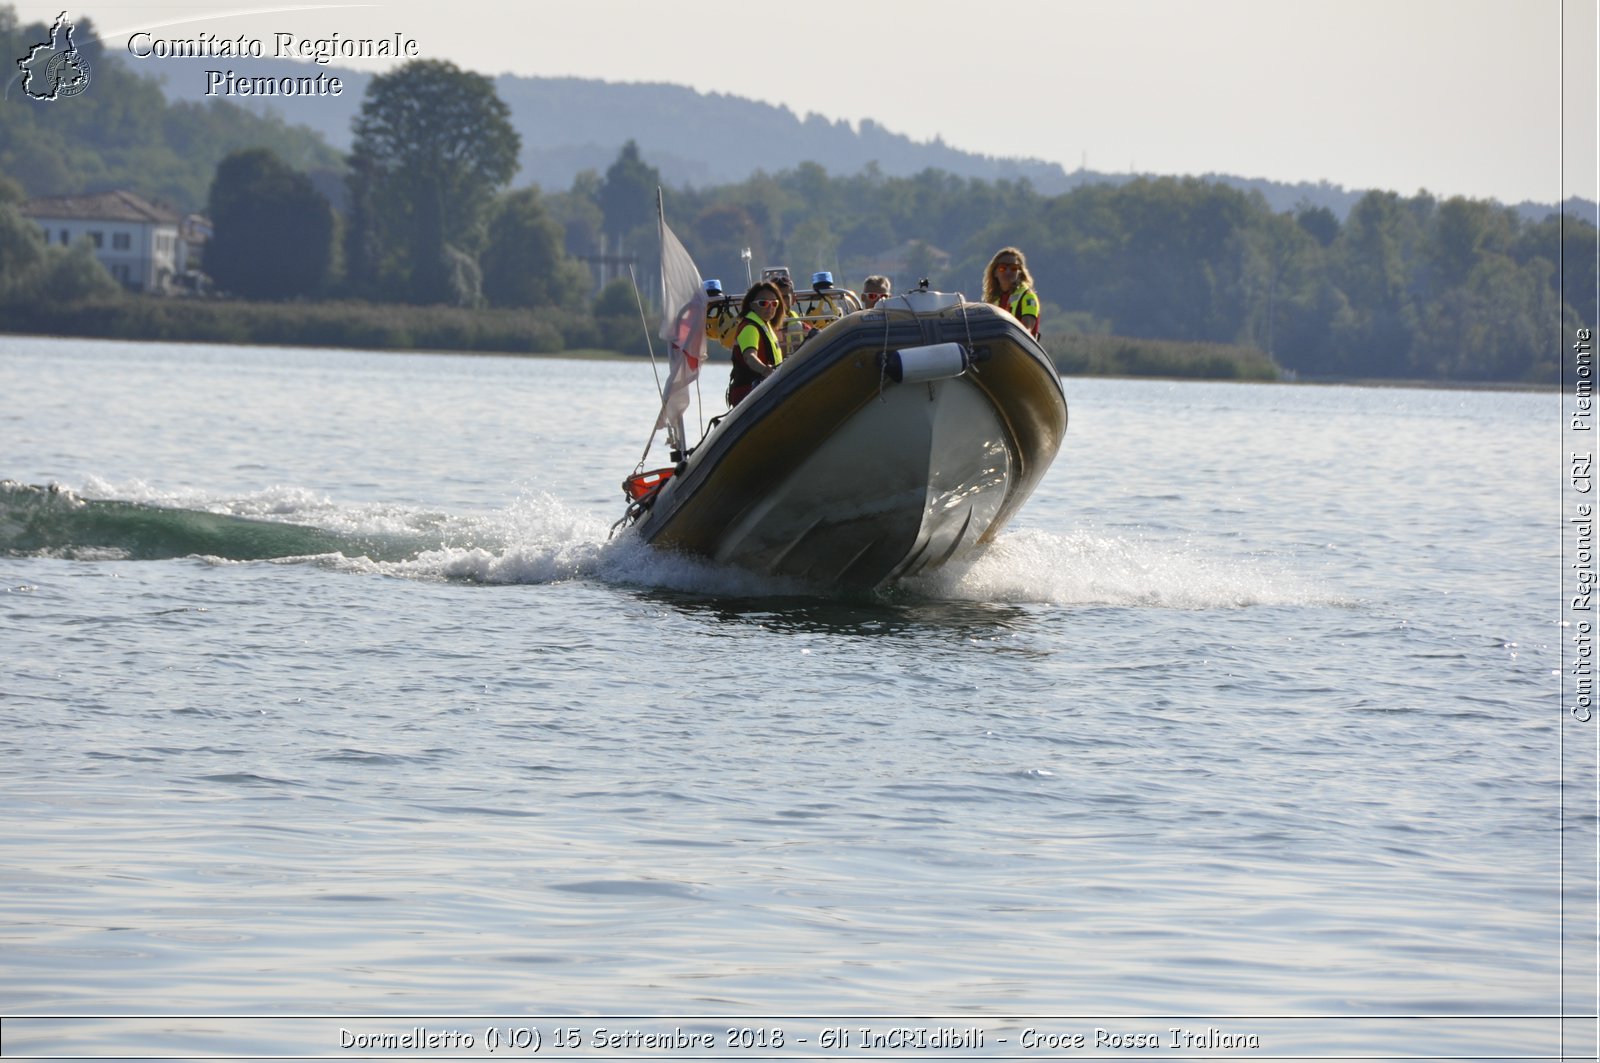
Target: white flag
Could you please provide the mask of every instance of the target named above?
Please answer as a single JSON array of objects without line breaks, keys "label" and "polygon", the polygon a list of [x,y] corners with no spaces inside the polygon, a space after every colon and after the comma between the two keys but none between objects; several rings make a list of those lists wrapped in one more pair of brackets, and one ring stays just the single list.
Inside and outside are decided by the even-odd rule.
[{"label": "white flag", "polygon": [[674,444],[681,450],[687,447],[682,420],[690,401],[690,388],[696,380],[705,355],[705,317],[708,300],[698,269],[687,251],[665,223],[660,194],[658,190],[658,215],[661,244],[661,274],[663,317],[659,335],[669,346],[669,370],[663,392],[663,402],[655,429],[667,428]]}]

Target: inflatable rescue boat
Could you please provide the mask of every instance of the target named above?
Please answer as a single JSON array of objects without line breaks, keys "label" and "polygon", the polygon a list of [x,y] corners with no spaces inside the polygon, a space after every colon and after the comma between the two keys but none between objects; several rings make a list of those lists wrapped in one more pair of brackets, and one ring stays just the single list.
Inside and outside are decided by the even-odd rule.
[{"label": "inflatable rescue boat", "polygon": [[761,573],[843,588],[871,589],[936,569],[990,542],[1027,499],[1058,452],[1068,421],[1061,379],[1045,351],[1015,318],[998,308],[946,293],[915,289],[828,323],[789,356],[739,404],[720,418],[676,466],[638,474],[623,484],[631,502],[623,522],[652,546],[693,554]]}]

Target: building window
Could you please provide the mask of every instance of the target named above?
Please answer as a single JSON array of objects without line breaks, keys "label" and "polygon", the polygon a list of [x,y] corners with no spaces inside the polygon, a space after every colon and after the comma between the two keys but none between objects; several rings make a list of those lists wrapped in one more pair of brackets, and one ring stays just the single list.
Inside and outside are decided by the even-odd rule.
[{"label": "building window", "polygon": [[131,236],[127,233],[115,233],[113,236],[113,250],[126,251],[131,248]]},{"label": "building window", "polygon": [[63,229],[59,231],[60,242],[62,246],[66,246],[70,244],[70,234],[68,230]]},{"label": "building window", "polygon": [[99,231],[91,231],[88,235],[96,249],[102,249],[104,245],[104,234]]}]

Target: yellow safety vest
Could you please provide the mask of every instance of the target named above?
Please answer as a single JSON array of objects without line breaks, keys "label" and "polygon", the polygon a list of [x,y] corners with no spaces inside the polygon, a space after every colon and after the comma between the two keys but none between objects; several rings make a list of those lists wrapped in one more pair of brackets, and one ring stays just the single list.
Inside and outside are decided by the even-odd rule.
[{"label": "yellow safety vest", "polygon": [[779,340],[768,322],[758,316],[758,312],[752,311],[740,321],[741,326],[737,333],[733,349],[736,355],[741,351],[748,349],[761,350],[763,338],[765,339],[766,350],[772,357],[771,364],[775,367],[782,362],[783,352]]},{"label": "yellow safety vest", "polygon": [[1020,320],[1023,316],[1032,316],[1035,320],[1031,331],[1034,336],[1038,337],[1040,312],[1038,298],[1031,288],[1020,285],[1010,293],[1001,293],[996,304],[1011,313]]}]

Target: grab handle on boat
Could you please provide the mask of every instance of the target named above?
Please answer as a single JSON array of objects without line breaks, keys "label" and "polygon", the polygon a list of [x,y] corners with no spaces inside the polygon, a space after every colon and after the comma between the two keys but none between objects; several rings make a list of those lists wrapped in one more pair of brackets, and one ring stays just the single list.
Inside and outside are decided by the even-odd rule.
[{"label": "grab handle on boat", "polygon": [[971,360],[967,351],[960,343],[947,342],[887,352],[884,356],[884,372],[894,383],[911,383],[957,377],[965,372]]}]

